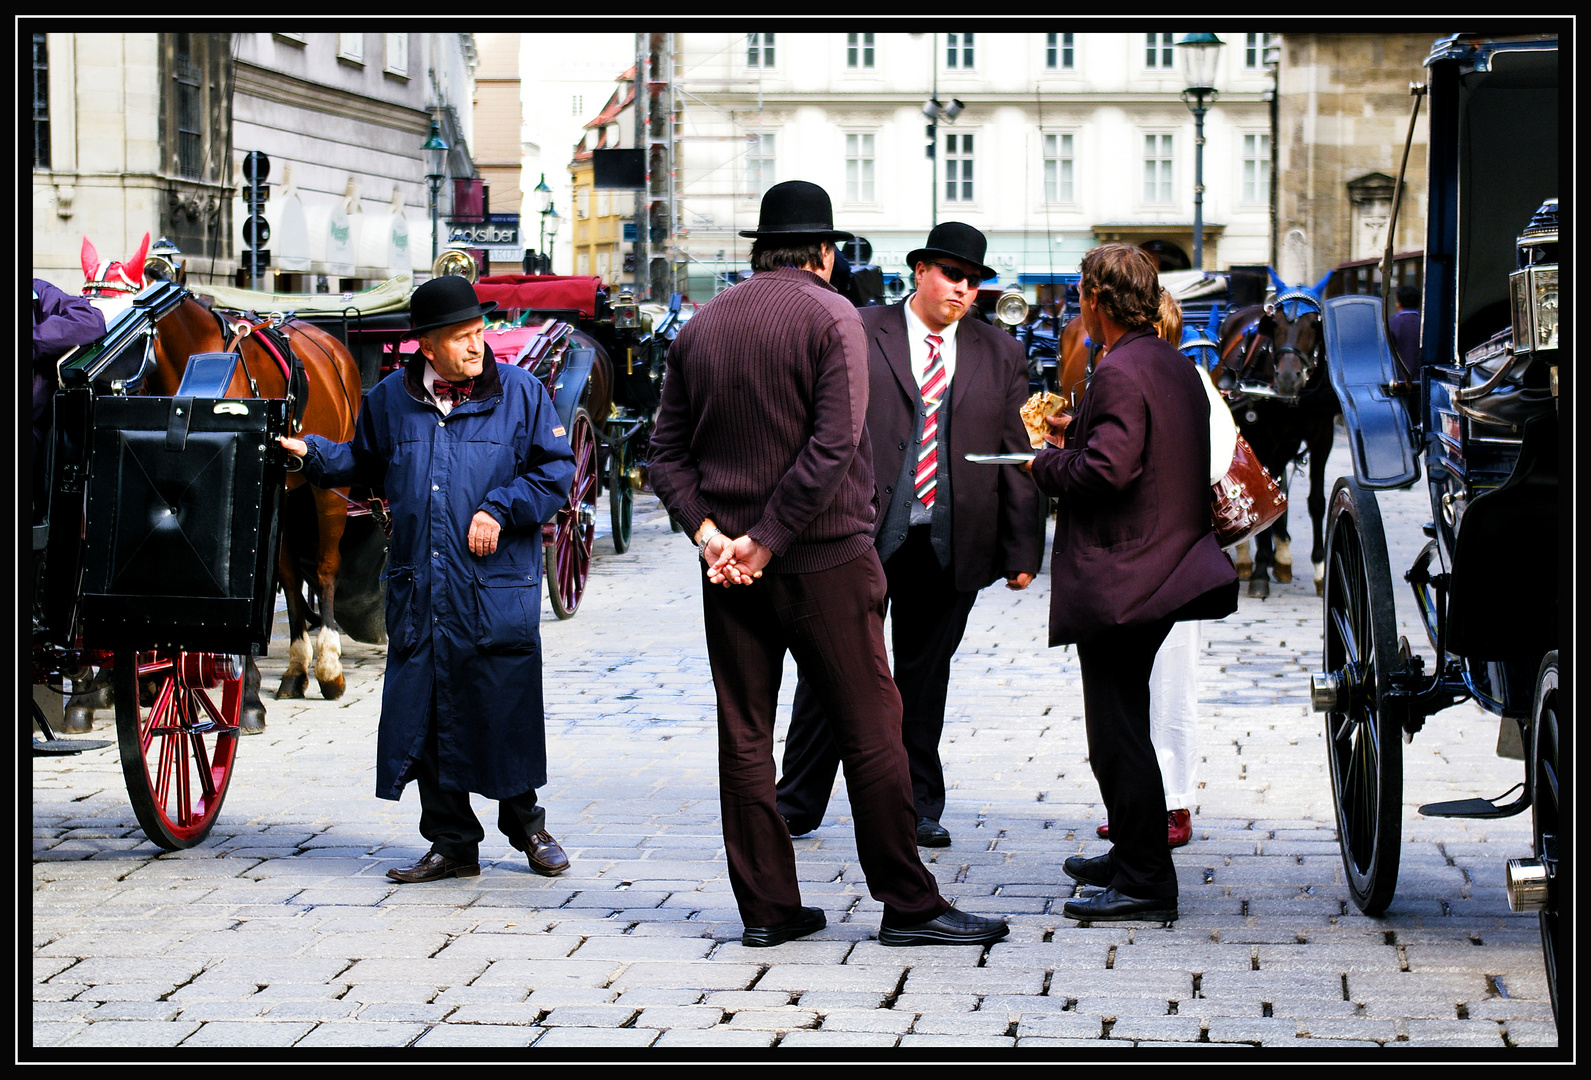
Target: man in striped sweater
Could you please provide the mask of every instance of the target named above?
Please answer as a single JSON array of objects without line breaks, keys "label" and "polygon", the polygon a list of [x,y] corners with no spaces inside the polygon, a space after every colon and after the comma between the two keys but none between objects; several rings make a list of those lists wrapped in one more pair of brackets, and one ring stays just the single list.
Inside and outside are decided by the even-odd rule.
[{"label": "man in striped sweater", "polygon": [[792,652],[829,714],[851,797],[859,859],[872,896],[884,905],[879,941],[884,945],[989,944],[1007,935],[1005,921],[965,914],[946,902],[916,852],[916,820],[905,752],[900,739],[901,699],[892,679],[882,633],[886,580],[872,541],[876,504],[866,421],[869,386],[867,346],[858,313],[829,283],[837,241],[852,237],[833,228],[830,199],[817,185],[793,180],[771,188],[764,198],[752,253],[753,277],[714,298],[688,322],[671,348],[650,463],[653,486],[672,516],[687,527],[702,557],[704,626],[717,697],[721,801],[728,868],[749,946],[771,946],[821,930],[827,923],[823,909],[802,907],[789,831],[776,806],[773,728],[784,655]]}]

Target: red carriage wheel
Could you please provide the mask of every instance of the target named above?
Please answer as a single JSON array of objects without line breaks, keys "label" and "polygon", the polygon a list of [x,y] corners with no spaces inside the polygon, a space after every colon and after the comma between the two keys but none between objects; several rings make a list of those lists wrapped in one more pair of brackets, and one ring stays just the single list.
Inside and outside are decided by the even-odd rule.
[{"label": "red carriage wheel", "polygon": [[129,796],[139,824],[150,841],[167,850],[189,849],[204,840],[217,820],[235,762],[244,679],[244,657],[161,648],[147,652],[117,650],[114,663],[114,692],[120,757]]},{"label": "red carriage wheel", "polygon": [[575,614],[581,601],[588,577],[595,534],[596,500],[598,493],[597,445],[594,426],[588,413],[582,408],[576,410],[569,427],[568,438],[574,457],[575,473],[566,505],[558,510],[554,519],[553,539],[546,549],[545,569],[550,601],[557,618],[567,619]]}]

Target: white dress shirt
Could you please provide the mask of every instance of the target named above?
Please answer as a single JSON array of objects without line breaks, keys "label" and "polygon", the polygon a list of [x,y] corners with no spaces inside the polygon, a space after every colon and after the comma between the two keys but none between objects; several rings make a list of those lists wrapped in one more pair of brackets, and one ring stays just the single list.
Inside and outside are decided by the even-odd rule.
[{"label": "white dress shirt", "polygon": [[[916,316],[909,297],[904,306],[912,370],[920,391],[925,381],[928,361],[928,345],[926,338],[932,331]],[[953,381],[956,365],[956,334],[959,322],[948,325],[938,333],[943,340],[938,350],[944,367],[947,387]]]}]

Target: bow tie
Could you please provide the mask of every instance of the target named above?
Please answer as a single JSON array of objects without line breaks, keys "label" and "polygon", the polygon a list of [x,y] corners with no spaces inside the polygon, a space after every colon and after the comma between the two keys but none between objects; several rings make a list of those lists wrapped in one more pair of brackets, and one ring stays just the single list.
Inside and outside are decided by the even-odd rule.
[{"label": "bow tie", "polygon": [[475,379],[471,378],[458,382],[452,382],[438,378],[433,381],[432,392],[438,401],[448,401],[455,406],[469,399]]}]

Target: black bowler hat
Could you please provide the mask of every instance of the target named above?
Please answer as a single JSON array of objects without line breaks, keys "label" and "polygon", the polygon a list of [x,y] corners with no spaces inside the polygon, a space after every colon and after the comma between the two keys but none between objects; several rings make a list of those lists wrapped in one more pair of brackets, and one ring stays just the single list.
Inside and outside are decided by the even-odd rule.
[{"label": "black bowler hat", "polygon": [[738,235],[760,239],[784,238],[831,242],[855,239],[854,234],[834,229],[831,202],[825,190],[816,184],[798,180],[782,182],[768,189],[762,199],[757,230],[741,230]]},{"label": "black bowler hat", "polygon": [[982,279],[986,281],[998,277],[998,271],[983,264],[987,243],[985,235],[974,227],[960,222],[942,222],[934,227],[930,233],[925,247],[910,252],[906,258],[906,264],[914,270],[919,261],[932,261],[931,256],[937,255],[953,257],[976,267]]},{"label": "black bowler hat", "polygon": [[471,283],[465,277],[449,274],[432,278],[418,287],[410,298],[411,332],[417,334],[483,317],[498,307],[497,302],[480,303]]}]

